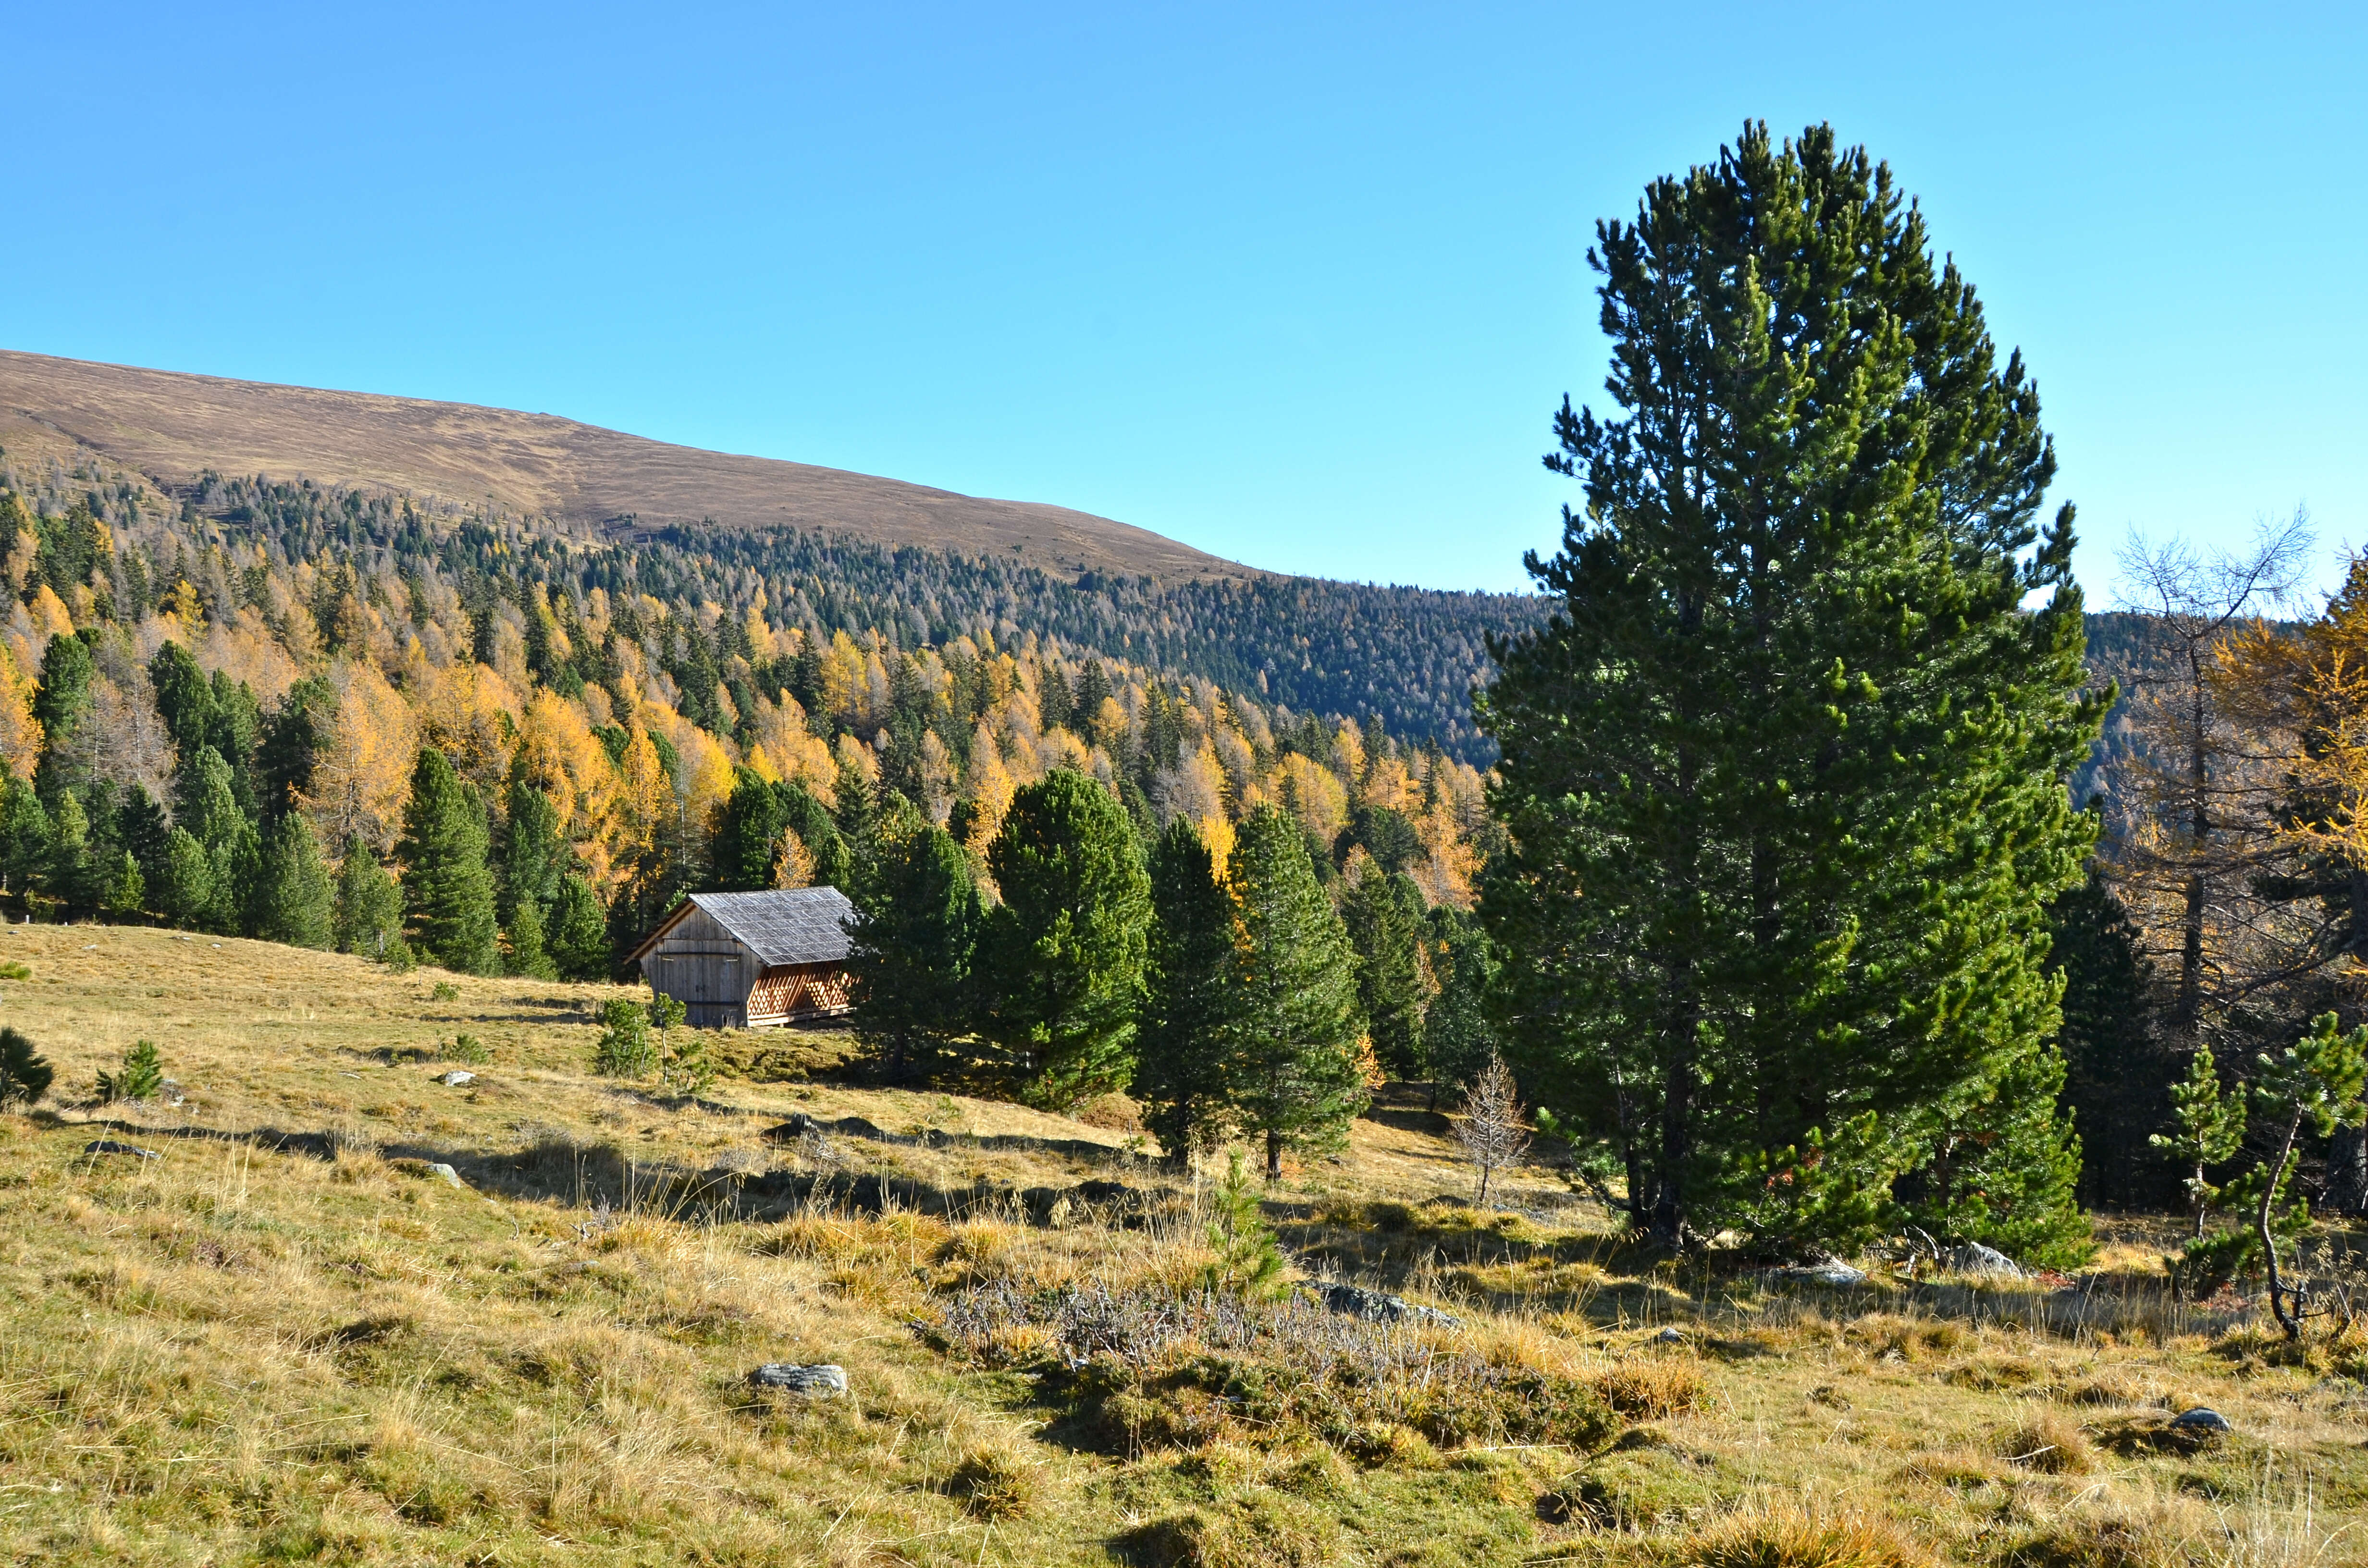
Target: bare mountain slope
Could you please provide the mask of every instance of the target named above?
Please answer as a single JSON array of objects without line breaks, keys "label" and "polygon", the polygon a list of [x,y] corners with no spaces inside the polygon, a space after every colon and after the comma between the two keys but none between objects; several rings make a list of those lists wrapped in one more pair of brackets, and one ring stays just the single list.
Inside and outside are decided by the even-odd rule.
[{"label": "bare mountain slope", "polygon": [[466,506],[486,504],[587,529],[632,514],[645,527],[713,520],[727,527],[793,527],[844,531],[878,543],[1005,555],[1019,546],[1020,561],[1049,570],[1146,574],[1166,581],[1266,575],[1135,527],[1058,506],[980,498],[829,468],[675,446],[545,415],[415,399],[311,389],[94,363],[0,350],[0,431],[29,422],[89,447],[169,486],[188,483],[204,470],[404,491]]}]

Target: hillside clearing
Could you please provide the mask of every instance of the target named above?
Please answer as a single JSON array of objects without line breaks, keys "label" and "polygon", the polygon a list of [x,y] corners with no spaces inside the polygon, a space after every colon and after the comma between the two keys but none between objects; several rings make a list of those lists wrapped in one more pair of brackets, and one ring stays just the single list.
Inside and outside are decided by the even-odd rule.
[{"label": "hillside clearing", "polygon": [[[743,1074],[679,1106],[586,1073],[600,987],[390,972],[344,957],[144,929],[9,926],[0,953],[31,977],[0,983],[0,1019],[32,1035],[58,1071],[51,1100],[0,1121],[7,1330],[0,1344],[0,1543],[13,1559],[161,1562],[1909,1562],[2339,1564],[2368,1558],[2362,1345],[2345,1339],[2292,1358],[2241,1315],[2176,1308],[2147,1276],[2164,1237],[2140,1221],[2111,1229],[2106,1268],[2081,1295],[1954,1282],[1838,1292],[1636,1264],[1543,1172],[1517,1172],[1503,1211],[1475,1212],[1441,1123],[1410,1104],[1360,1121],[1345,1158],[1295,1171],[1268,1210],[1297,1260],[1459,1313],[1463,1327],[1367,1325],[1307,1306],[1172,1309],[1208,1258],[1193,1193],[1137,1155],[1131,1133],[976,1098],[801,1079],[848,1050],[832,1035],[723,1036],[717,1050]],[[184,1104],[92,1107],[89,1085],[137,1038],[155,1040]],[[852,1397],[817,1403],[750,1386],[753,1367],[782,1361],[843,1365]],[[447,1088],[438,1051],[462,1031],[488,1048],[474,1083]],[[2165,1425],[2192,1403],[2223,1412],[2234,1435],[2190,1444]],[[776,1144],[762,1134],[800,1111],[827,1130]],[[1123,1182],[1133,1196],[1094,1207],[1086,1180]],[[105,1138],[159,1156],[85,1153]]]}]

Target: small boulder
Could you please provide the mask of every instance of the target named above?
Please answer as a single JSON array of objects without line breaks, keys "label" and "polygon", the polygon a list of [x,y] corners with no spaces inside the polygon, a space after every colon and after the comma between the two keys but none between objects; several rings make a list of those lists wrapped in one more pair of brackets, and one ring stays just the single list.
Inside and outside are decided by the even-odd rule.
[{"label": "small boulder", "polygon": [[431,1175],[458,1188],[466,1189],[466,1185],[453,1165],[448,1163],[428,1163],[426,1169]]},{"label": "small boulder", "polygon": [[2193,1407],[2173,1417],[2168,1425],[2172,1430],[2197,1435],[2210,1434],[2218,1435],[2230,1433],[2233,1429],[2229,1422],[2217,1412],[2207,1407]]},{"label": "small boulder", "polygon": [[1838,1261],[1828,1261],[1815,1266],[1784,1267],[1773,1271],[1777,1278],[1801,1281],[1836,1288],[1845,1288],[1865,1283],[1868,1278],[1864,1271]]},{"label": "small boulder", "polygon": [[1451,1313],[1408,1301],[1396,1296],[1348,1284],[1334,1282],[1317,1282],[1310,1288],[1329,1311],[1370,1322],[1418,1324],[1447,1328],[1461,1328],[1461,1320]]},{"label": "small boulder", "polygon": [[462,1086],[473,1082],[476,1075],[471,1071],[455,1069],[439,1074],[436,1081],[446,1086]]},{"label": "small boulder", "polygon": [[820,1136],[823,1131],[819,1123],[807,1112],[794,1112],[786,1121],[766,1131],[760,1135],[764,1141],[777,1143],[792,1142],[808,1136]]},{"label": "small boulder", "polygon": [[1653,1338],[1656,1344],[1679,1345],[1685,1343],[1685,1335],[1674,1326],[1662,1328]]},{"label": "small boulder", "polygon": [[758,1386],[780,1389],[810,1398],[822,1399],[847,1397],[848,1390],[848,1377],[842,1367],[831,1364],[802,1365],[788,1362],[761,1365],[750,1374],[750,1381]]},{"label": "small boulder", "polygon": [[87,1143],[83,1151],[86,1154],[125,1154],[151,1160],[162,1157],[157,1152],[109,1139],[102,1139]]},{"label": "small boulder", "polygon": [[1954,1247],[1942,1255],[1942,1261],[1947,1268],[1958,1274],[2012,1278],[2024,1277],[2028,1271],[2002,1252],[1977,1243]]}]

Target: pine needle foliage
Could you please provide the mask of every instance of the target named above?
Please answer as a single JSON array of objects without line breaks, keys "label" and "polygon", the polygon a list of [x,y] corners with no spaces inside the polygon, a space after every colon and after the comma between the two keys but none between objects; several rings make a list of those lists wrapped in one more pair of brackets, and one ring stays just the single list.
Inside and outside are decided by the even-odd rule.
[{"label": "pine needle foliage", "polygon": [[123,1101],[142,1102],[154,1098],[162,1092],[164,1082],[160,1052],[154,1042],[143,1039],[137,1041],[124,1052],[119,1070],[114,1073],[99,1072],[97,1080],[97,1098],[103,1104]]},{"label": "pine needle foliage", "polygon": [[1208,1190],[1209,1222],[1207,1242],[1214,1256],[1203,1271],[1203,1288],[1218,1293],[1257,1300],[1279,1293],[1283,1285],[1284,1261],[1274,1234],[1264,1220],[1258,1185],[1240,1149],[1229,1150],[1225,1175]]},{"label": "pine needle foliage", "polygon": [[28,1106],[45,1096],[53,1080],[53,1070],[25,1034],[12,1028],[0,1028],[0,1107]]},{"label": "pine needle foliage", "polygon": [[[1933,253],[1922,216],[1883,166],[1820,126],[1781,142],[1755,123],[1713,163],[1652,184],[1634,222],[1600,223],[1595,249],[1615,416],[1563,404],[1548,467],[1584,483],[1555,556],[1529,565],[1556,611],[1545,629],[1495,643],[1499,673],[1478,710],[1505,754],[1493,801],[1510,842],[1491,865],[1482,914],[1504,953],[1509,1043],[1558,1111],[1621,1150],[1633,1221],[1669,1246],[1741,1222],[1775,1246],[1854,1244],[1880,1206],[1818,1195],[1828,1170],[1864,1193],[1930,1164],[1969,1108],[1985,1104],[2056,1034],[2059,982],[2045,973],[2047,901],[2080,878],[2094,824],[2070,808],[2063,780],[2096,735],[2108,695],[2086,693],[2070,509],[2035,524],[2055,461],[2020,357],[1999,363],[1971,284]],[[1765,1202],[1765,1162],[1873,1117],[1868,1168],[1800,1161],[1788,1202]],[[2007,1128],[2055,1150],[2056,1129]]]}]

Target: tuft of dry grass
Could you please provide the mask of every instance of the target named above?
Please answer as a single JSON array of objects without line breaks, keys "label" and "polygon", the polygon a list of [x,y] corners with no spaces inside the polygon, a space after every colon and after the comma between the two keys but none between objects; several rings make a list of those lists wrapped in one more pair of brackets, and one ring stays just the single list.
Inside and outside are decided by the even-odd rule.
[{"label": "tuft of dry grass", "polygon": [[1884,1522],[1859,1509],[1788,1498],[1758,1500],[1686,1535],[1663,1560],[1688,1568],[1929,1568],[1932,1559]]},{"label": "tuft of dry grass", "polygon": [[1673,1353],[1626,1358],[1588,1380],[1606,1403],[1622,1415],[1639,1419],[1658,1420],[1695,1409],[1706,1397],[1706,1383],[1698,1362],[1692,1358]]},{"label": "tuft of dry grass", "polygon": [[2090,1441],[2081,1426],[2051,1409],[2036,1409],[1996,1437],[1993,1445],[2008,1462],[2041,1473],[2059,1475],[2085,1474],[2094,1467],[2094,1453]]}]

